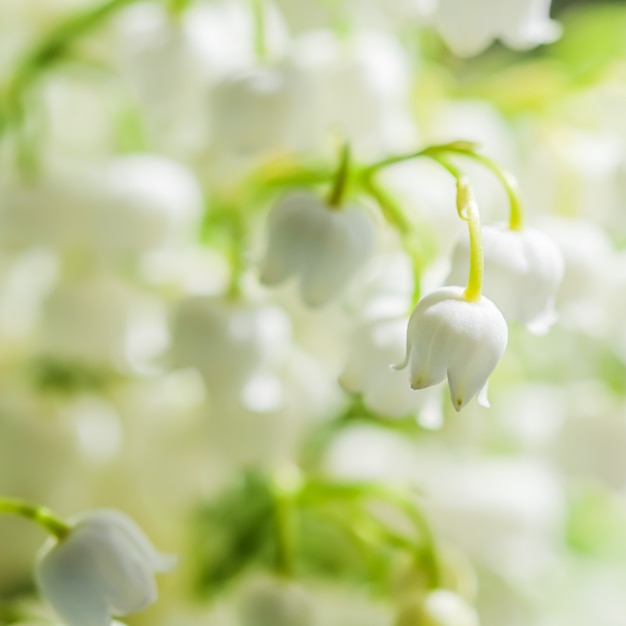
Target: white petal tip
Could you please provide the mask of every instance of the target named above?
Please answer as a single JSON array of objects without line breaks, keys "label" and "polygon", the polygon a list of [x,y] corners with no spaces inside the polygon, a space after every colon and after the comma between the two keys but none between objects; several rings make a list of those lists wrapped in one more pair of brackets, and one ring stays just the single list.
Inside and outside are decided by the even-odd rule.
[{"label": "white petal tip", "polygon": [[485,385],[479,392],[477,396],[477,401],[479,405],[485,408],[490,408],[490,404],[488,396],[488,388],[486,383]]},{"label": "white petal tip", "polygon": [[408,364],[408,354],[400,363],[394,364],[390,364],[389,367],[392,370],[399,371],[405,369]]}]

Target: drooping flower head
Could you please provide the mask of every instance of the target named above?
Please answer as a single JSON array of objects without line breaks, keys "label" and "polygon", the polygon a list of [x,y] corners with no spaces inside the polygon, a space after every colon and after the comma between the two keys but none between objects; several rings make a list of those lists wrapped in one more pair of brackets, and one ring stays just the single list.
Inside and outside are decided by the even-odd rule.
[{"label": "drooping flower head", "polygon": [[[437,384],[447,377],[454,407],[458,412],[478,393],[485,389],[487,381],[503,354],[507,344],[508,332],[506,321],[496,306],[483,295],[476,302],[466,299],[464,288],[458,287],[443,287],[429,294],[419,301],[409,320],[405,361],[395,367],[401,369],[408,366],[412,389],[422,389]],[[486,394],[480,394],[479,401],[486,405]]]},{"label": "drooping flower head", "polygon": [[76,519],[68,535],[62,539],[50,539],[43,547],[38,558],[36,573],[37,583],[43,595],[67,626],[110,626],[113,616],[122,616],[142,610],[156,600],[158,594],[153,573],[167,571],[175,565],[176,557],[163,555],[156,551],[139,527],[128,517],[115,510],[101,510],[87,514]]},{"label": "drooping flower head", "polygon": [[373,253],[375,244],[375,226],[371,217],[363,208],[353,205],[343,207],[339,210],[334,210],[313,193],[298,191],[289,194],[279,200],[272,209],[269,218],[269,239],[267,249],[261,265],[261,281],[267,285],[274,285],[282,282],[293,276],[298,277],[302,298],[306,304],[313,307],[323,305],[336,296]]}]

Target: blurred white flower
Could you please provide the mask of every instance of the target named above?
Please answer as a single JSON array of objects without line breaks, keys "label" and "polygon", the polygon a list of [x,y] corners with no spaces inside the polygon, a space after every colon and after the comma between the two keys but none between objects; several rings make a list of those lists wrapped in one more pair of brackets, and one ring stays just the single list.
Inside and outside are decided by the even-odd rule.
[{"label": "blurred white flower", "polygon": [[298,147],[302,131],[307,129],[307,105],[310,100],[308,78],[294,67],[286,66],[260,67],[232,74],[215,85],[210,94],[211,128],[213,146],[223,159],[225,155],[244,157],[256,156],[267,152]]},{"label": "blurred white flower", "polygon": [[191,38],[185,23],[171,18],[165,6],[148,2],[141,2],[121,13],[117,20],[117,35],[112,46],[118,71],[127,83],[143,114],[143,121],[149,133],[151,142],[167,150],[188,155],[204,145],[206,133],[204,114],[204,105],[210,73],[209,61],[203,57]]},{"label": "blurred white flower", "polygon": [[355,33],[348,41],[341,41],[326,30],[310,31],[295,42],[293,53],[294,63],[308,78],[308,93],[305,99],[306,115],[301,133],[306,132],[311,145],[317,146],[331,134],[345,138],[359,151],[364,150],[377,154],[382,149],[408,149],[414,145],[416,134],[407,100],[410,92],[411,72],[404,51],[394,38],[372,30]]},{"label": "blurred white flower", "polygon": [[299,280],[301,296],[308,306],[320,306],[337,296],[349,281],[373,254],[376,238],[375,223],[364,208],[349,205],[335,211],[313,193],[300,191],[287,194],[275,204],[269,215],[269,234],[267,248],[261,267],[261,281],[268,285],[278,284],[295,275]]},{"label": "blurred white flower", "polygon": [[499,39],[508,46],[515,49],[525,49],[556,40],[560,34],[560,26],[549,18],[551,0],[439,0],[433,17],[435,26],[450,49],[458,56],[472,56],[481,52],[491,44],[495,39]]},{"label": "blurred white flower", "polygon": [[478,393],[484,391],[479,397],[479,403],[487,405],[486,386],[488,378],[504,353],[508,338],[508,331],[506,321],[496,306],[484,296],[477,302],[465,300],[463,287],[443,287],[422,298],[413,311],[408,325],[405,360],[397,368],[409,367],[411,387],[415,389],[423,389],[443,381],[447,376],[453,404],[458,412]]},{"label": "blurred white flower", "polygon": [[255,404],[263,403],[263,395],[270,394],[266,401],[273,406],[280,403],[282,388],[279,380],[272,375],[272,370],[285,359],[290,342],[291,330],[289,319],[279,307],[227,300],[218,297],[198,296],[181,301],[173,312],[171,326],[171,345],[167,359],[170,365],[176,367],[195,367],[201,373],[209,390],[216,396],[237,401],[244,401],[250,392],[255,396]]},{"label": "blurred white flower", "polygon": [[407,386],[404,375],[389,366],[402,358],[406,339],[406,319],[391,319],[377,321],[363,326],[354,334],[352,351],[339,380],[344,389],[351,393],[361,393],[366,407],[384,416],[393,417],[402,417],[419,413],[419,423],[430,427],[440,425],[442,416],[439,390],[416,393]]},{"label": "blurred white flower", "polygon": [[444,589],[438,589],[429,592],[426,596],[407,605],[401,612],[395,626],[479,626],[479,619],[476,610],[464,599],[454,592]]},{"label": "blurred white flower", "polygon": [[203,205],[202,191],[192,174],[183,165],[154,154],[136,154],[116,157],[98,165],[86,168],[72,168],[40,181],[7,183],[0,188],[0,242],[4,247],[17,250],[34,246],[41,246],[68,256],[79,255],[84,258],[112,262],[133,260],[146,253],[189,241],[197,228]]},{"label": "blurred white flower", "polygon": [[[545,233],[534,229],[512,230],[505,227],[487,226],[482,228],[482,239],[485,262],[483,287],[485,293],[500,309],[507,320],[523,322],[534,334],[545,334],[556,318],[554,307],[558,289],[563,278],[564,266],[562,254],[554,242]],[[452,265],[446,284],[462,284],[466,280],[469,263],[469,243],[461,239],[453,252]]]},{"label": "blurred white flower", "polygon": [[153,154],[135,154],[116,157],[95,173],[92,181],[94,185],[94,196],[101,196],[105,202],[93,202],[90,213],[91,221],[89,225],[94,248],[109,257],[121,257],[135,255],[168,247],[179,247],[193,240],[203,210],[203,195],[199,184],[191,172],[182,165],[172,160]]},{"label": "blurred white flower", "polygon": [[244,591],[240,606],[241,626],[312,626],[314,622],[313,604],[305,590],[294,582],[267,577],[263,577],[253,581]]},{"label": "blurred white flower", "polygon": [[76,519],[67,537],[60,540],[50,539],[43,547],[38,559],[36,574],[37,583],[43,595],[67,626],[110,626],[113,615],[126,615],[143,609],[156,600],[158,594],[153,573],[167,571],[175,565],[177,558],[163,555],[156,551],[139,527],[125,515],[115,510],[102,510],[86,514]]},{"label": "blurred white flower", "polygon": [[125,358],[125,351],[133,325],[141,322],[134,316],[142,300],[138,293],[112,273],[99,272],[93,274],[65,280],[59,283],[42,304],[42,315],[38,335],[40,351],[46,357],[63,361],[67,360],[95,366],[109,365],[121,365]]},{"label": "blurred white flower", "polygon": [[557,552],[556,543],[561,535],[566,512],[566,501],[561,478],[550,466],[528,458],[460,458],[458,454],[439,454],[434,455],[422,454],[416,456],[414,479],[422,488],[426,496],[424,503],[431,522],[441,536],[463,549],[472,558],[497,569],[501,576],[518,579],[532,577],[554,562]]}]

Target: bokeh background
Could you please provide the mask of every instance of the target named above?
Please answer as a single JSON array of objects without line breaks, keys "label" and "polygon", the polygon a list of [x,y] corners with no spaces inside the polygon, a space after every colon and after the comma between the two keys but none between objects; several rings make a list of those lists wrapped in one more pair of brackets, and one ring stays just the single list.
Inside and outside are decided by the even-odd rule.
[{"label": "bokeh background", "polygon": [[[396,626],[403,603],[422,592],[421,573],[387,537],[358,548],[338,521],[358,514],[336,502],[330,520],[299,510],[295,588],[278,592],[265,542],[271,534],[268,478],[297,467],[305,479],[370,482],[405,489],[419,503],[445,556],[450,586],[476,608],[483,626],[618,626],[626,625],[626,250],[626,4],[619,2],[553,0],[552,13],[564,30],[558,42],[529,51],[513,51],[497,43],[473,59],[457,58],[408,1],[199,0],[104,3],[81,0],[0,0],[0,493],[47,505],[65,517],[103,506],[117,508],[136,519],[159,548],[182,557],[176,572],[160,578],[159,602],[125,622],[139,626],[252,625]],[[443,283],[454,243],[466,232],[454,209],[454,184],[434,164],[420,161],[388,169],[380,181],[410,223],[410,237],[401,236],[370,199],[354,196],[378,217],[377,253],[342,292],[324,307],[307,308],[293,281],[277,288],[265,288],[257,278],[267,239],[266,215],[275,200],[295,185],[326,194],[340,141],[349,140],[358,164],[455,138],[470,140],[518,178],[528,223],[549,233],[563,252],[566,275],[558,295],[559,320],[544,337],[512,324],[507,352],[490,380],[491,409],[472,404],[457,415],[444,388],[412,393],[405,373],[388,370],[403,357],[406,320],[414,297]],[[0,518],[0,624],[54,624],[33,583],[33,564],[44,535],[21,519]],[[484,224],[507,220],[506,195],[490,173],[470,162],[460,162],[475,186]],[[297,618],[259,622],[278,593],[296,594]]]}]

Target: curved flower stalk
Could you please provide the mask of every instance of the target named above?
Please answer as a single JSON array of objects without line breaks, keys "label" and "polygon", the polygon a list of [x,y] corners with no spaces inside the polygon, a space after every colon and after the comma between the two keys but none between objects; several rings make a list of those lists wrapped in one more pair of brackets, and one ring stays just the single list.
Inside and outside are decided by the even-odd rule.
[{"label": "curved flower stalk", "polygon": [[478,54],[490,45],[495,39],[499,39],[508,46],[515,49],[526,49],[552,42],[560,36],[560,26],[549,18],[551,0],[439,0],[433,16],[434,24],[447,45],[457,56],[466,57]]},{"label": "curved flower stalk", "polygon": [[375,242],[375,225],[367,210],[353,204],[338,210],[311,192],[299,191],[291,193],[280,199],[272,209],[269,218],[269,241],[261,267],[261,281],[267,285],[279,284],[293,276],[298,276],[301,295],[305,303],[312,307],[323,305],[338,295],[345,286],[374,252]]},{"label": "curved flower stalk", "polygon": [[126,516],[114,510],[102,510],[86,514],[76,519],[65,537],[59,540],[51,539],[43,546],[38,559],[36,577],[41,592],[67,626],[110,626],[113,615],[121,616],[140,611],[156,600],[157,594],[154,573],[168,571],[176,564],[176,557],[162,555],[156,551],[138,526]]},{"label": "curved flower stalk", "polygon": [[483,271],[483,258],[478,210],[467,180],[449,163],[442,161],[443,165],[457,178],[457,210],[460,217],[469,224],[469,276],[466,289],[456,286],[439,288],[420,300],[411,315],[408,327],[405,360],[396,366],[397,370],[409,366],[411,387],[415,389],[423,389],[439,383],[447,377],[454,407],[458,412],[479,392],[479,403],[488,407],[486,392],[487,380],[502,356],[508,342],[508,329],[505,319],[493,302],[482,295]]},{"label": "curved flower stalk", "polygon": [[[555,304],[556,295],[564,274],[564,263],[562,255],[556,244],[543,232],[530,228],[515,230],[502,226],[488,226],[483,228],[482,236],[485,261],[484,278],[484,290],[487,296],[493,300],[508,321],[521,321],[533,334],[545,334],[556,319]],[[446,282],[450,285],[458,284],[462,278],[471,253],[467,241],[462,240],[457,245],[453,254],[451,270]]]}]

